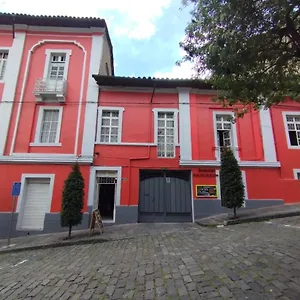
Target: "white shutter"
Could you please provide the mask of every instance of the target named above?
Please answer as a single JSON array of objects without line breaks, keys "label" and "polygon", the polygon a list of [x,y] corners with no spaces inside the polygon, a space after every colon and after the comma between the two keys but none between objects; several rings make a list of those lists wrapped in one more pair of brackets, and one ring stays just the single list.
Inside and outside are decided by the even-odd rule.
[{"label": "white shutter", "polygon": [[21,222],[20,229],[41,230],[44,228],[44,224],[45,214],[49,208],[49,202],[51,201],[50,196],[50,179],[28,179],[26,186],[25,202],[23,207],[23,211],[21,214],[22,218]]}]

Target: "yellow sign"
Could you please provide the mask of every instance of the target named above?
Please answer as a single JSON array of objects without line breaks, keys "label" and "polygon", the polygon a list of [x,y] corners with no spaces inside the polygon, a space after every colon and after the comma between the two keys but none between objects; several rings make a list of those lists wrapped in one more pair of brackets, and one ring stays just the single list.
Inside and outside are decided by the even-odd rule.
[{"label": "yellow sign", "polygon": [[217,190],[217,186],[215,185],[196,185],[196,197],[211,198],[217,198],[218,196]]}]

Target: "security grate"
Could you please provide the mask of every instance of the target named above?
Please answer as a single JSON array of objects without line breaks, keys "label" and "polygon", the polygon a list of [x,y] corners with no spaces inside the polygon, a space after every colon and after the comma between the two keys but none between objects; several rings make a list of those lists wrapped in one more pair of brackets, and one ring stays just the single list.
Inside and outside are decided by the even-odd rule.
[{"label": "security grate", "polygon": [[116,184],[117,182],[117,178],[111,177],[98,177],[97,179],[97,183],[100,184]]}]

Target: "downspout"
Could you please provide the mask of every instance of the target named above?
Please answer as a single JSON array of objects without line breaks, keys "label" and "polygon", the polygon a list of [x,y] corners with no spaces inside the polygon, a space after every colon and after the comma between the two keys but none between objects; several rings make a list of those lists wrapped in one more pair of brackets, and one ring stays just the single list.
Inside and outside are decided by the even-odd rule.
[{"label": "downspout", "polygon": [[131,202],[131,162],[134,160],[146,160],[150,158],[150,149],[151,137],[152,129],[151,131],[152,119],[152,103],[154,96],[156,88],[156,85],[154,85],[149,105],[150,106],[149,113],[149,127],[148,125],[149,131],[149,138],[148,151],[148,155],[144,157],[133,157],[129,158],[129,169],[128,180],[129,184],[128,193],[128,206],[130,206]]}]

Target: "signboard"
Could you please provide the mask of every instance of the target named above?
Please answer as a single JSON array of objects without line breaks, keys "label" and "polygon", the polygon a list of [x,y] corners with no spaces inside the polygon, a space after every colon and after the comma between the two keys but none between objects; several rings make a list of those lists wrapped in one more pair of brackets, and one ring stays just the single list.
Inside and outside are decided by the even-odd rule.
[{"label": "signboard", "polygon": [[104,228],[101,216],[99,209],[94,209],[91,216],[90,227],[89,226],[90,232],[90,236],[94,231],[96,225],[97,225],[100,231],[100,235],[102,232],[103,234]]},{"label": "signboard", "polygon": [[12,188],[11,195],[14,196],[19,196],[20,194],[21,186],[21,182],[14,182],[12,186]]},{"label": "signboard", "polygon": [[196,185],[196,197],[211,198],[216,198],[218,196],[217,193],[217,186],[215,185]]}]

